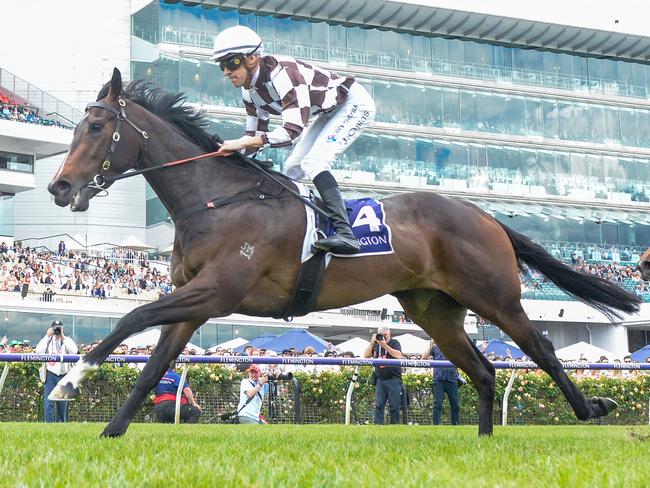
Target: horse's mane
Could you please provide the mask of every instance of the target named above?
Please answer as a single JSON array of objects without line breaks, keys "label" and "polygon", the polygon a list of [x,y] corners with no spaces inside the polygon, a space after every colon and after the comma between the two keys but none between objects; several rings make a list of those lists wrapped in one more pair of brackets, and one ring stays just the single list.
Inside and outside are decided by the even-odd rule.
[{"label": "horse's mane", "polygon": [[[190,140],[208,152],[217,151],[219,144],[224,141],[218,136],[208,133],[206,129],[208,122],[205,117],[205,113],[185,104],[186,100],[185,93],[171,93],[154,86],[152,83],[141,80],[137,80],[128,84],[121,93],[123,97],[139,105],[169,123]],[[99,92],[97,100],[104,99],[109,93],[110,81]]]}]

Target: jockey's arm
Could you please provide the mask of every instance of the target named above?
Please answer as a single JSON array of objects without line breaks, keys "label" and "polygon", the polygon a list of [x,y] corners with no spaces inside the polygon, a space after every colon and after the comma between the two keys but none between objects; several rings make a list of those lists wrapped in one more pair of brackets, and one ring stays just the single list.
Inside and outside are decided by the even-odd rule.
[{"label": "jockey's arm", "polygon": [[247,149],[256,149],[262,147],[264,143],[261,136],[252,136],[246,135],[238,139],[224,141],[220,148],[221,152],[222,151],[234,152]]}]

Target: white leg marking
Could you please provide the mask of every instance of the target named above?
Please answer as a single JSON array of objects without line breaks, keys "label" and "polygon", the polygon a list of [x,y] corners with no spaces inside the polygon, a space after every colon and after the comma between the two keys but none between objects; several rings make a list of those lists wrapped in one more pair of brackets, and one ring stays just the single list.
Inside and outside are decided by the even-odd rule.
[{"label": "white leg marking", "polygon": [[79,384],[89,374],[99,367],[96,365],[92,365],[86,362],[85,359],[80,359],[78,363],[71,369],[69,373],[61,379],[57,385],[52,391],[48,397],[49,400],[68,400],[73,399],[77,396]]}]

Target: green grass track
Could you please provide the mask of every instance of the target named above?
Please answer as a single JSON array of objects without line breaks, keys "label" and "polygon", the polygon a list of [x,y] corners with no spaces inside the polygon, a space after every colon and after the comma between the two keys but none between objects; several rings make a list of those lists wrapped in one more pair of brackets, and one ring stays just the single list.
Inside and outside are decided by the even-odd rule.
[{"label": "green grass track", "polygon": [[492,438],[477,438],[477,427],[298,425],[251,426],[229,425],[185,425],[133,424],[125,436],[119,439],[100,439],[101,424],[76,424],[0,423],[0,486],[13,488],[22,486],[63,487],[311,487],[500,487],[650,487],[650,426],[551,426],[497,427]]}]

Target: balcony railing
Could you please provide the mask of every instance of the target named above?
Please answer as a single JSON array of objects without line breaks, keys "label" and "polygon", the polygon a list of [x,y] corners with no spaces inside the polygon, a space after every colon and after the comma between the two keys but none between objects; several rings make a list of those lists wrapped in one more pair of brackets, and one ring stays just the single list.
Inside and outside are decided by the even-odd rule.
[{"label": "balcony railing", "polygon": [[[561,74],[557,70],[553,72],[505,67],[472,63],[455,63],[448,60],[413,56],[398,56],[391,53],[333,47],[299,42],[291,42],[272,39],[264,42],[266,51],[274,54],[291,56],[302,59],[354,66],[372,67],[424,74],[474,79],[509,84],[534,86],[567,90],[575,92],[592,93],[640,98],[648,98],[648,94],[645,86],[634,85],[618,80],[596,78]],[[161,26],[160,33],[134,33],[140,37],[155,44],[162,43],[174,44],[211,50],[217,32],[189,29],[169,25]]]},{"label": "balcony railing", "polygon": [[55,114],[63,120],[59,123],[66,125],[75,124],[83,117],[84,113],[76,109],[8,71],[0,68],[0,85],[25,100],[31,105],[40,109],[41,114]]}]

